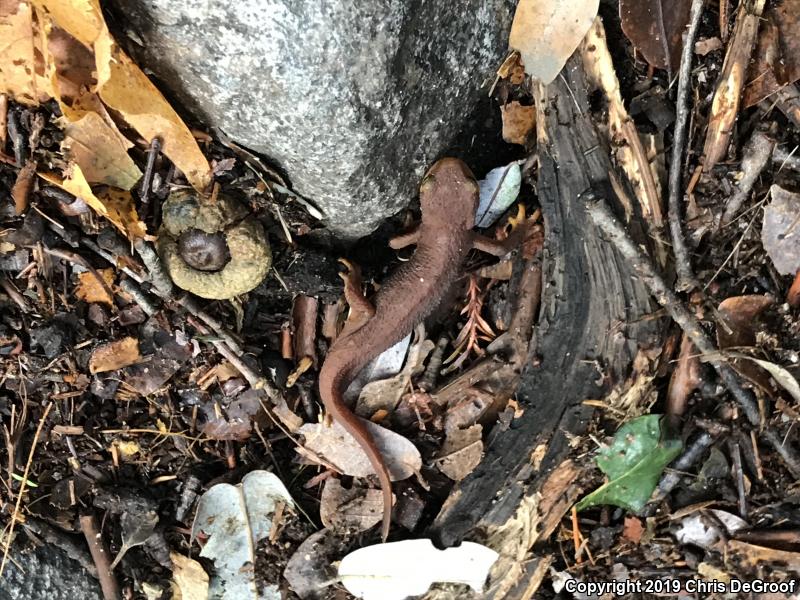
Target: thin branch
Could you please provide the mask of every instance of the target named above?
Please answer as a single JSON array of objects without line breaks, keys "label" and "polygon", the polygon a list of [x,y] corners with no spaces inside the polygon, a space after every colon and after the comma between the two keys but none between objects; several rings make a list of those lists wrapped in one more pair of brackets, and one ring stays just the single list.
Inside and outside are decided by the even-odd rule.
[{"label": "thin branch", "polygon": [[[617,219],[612,213],[606,201],[600,197],[587,201],[586,207],[595,224],[604,232],[660,305],[665,308],[672,318],[688,336],[697,348],[713,366],[723,382],[743,411],[747,419],[755,429],[761,430],[762,425],[758,408],[750,393],[741,385],[733,368],[724,360],[713,342],[703,329],[699,321],[678,298],[673,290],[669,288],[655,269],[651,261],[633,242]],[[773,430],[765,429],[759,433],[779,454],[793,477],[800,480],[800,460],[792,448],[784,445],[783,441]]]},{"label": "thin branch", "polygon": [[80,525],[96,567],[98,577],[105,600],[119,600],[121,597],[119,587],[115,576],[110,567],[109,554],[108,550],[102,538],[101,533],[98,529],[96,519],[94,515],[82,515],[79,519]]},{"label": "thin branch", "polygon": [[696,287],[695,280],[691,267],[691,260],[681,226],[682,177],[683,157],[687,134],[687,126],[689,114],[688,99],[691,83],[691,67],[695,41],[705,0],[692,0],[689,28],[685,37],[681,56],[676,103],[676,118],[669,177],[668,217],[673,247],[676,260],[676,270],[678,278],[676,285],[678,290],[687,290]]},{"label": "thin branch", "polygon": [[23,473],[19,491],[17,496],[8,531],[4,544],[2,562],[0,562],[0,579],[2,577],[8,557],[8,555],[13,538],[13,534],[16,523],[20,520],[20,512],[22,500],[25,494],[25,489],[27,484],[31,466],[40,435],[47,417],[53,405],[51,401],[46,406],[38,424],[31,446]]}]

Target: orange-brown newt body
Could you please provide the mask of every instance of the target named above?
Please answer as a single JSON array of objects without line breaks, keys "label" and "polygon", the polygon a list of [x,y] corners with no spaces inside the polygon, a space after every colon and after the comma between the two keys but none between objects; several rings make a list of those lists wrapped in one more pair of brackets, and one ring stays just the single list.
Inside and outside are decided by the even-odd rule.
[{"label": "orange-brown newt body", "polygon": [[399,267],[383,284],[375,296],[374,307],[361,296],[346,293],[351,311],[342,332],[330,347],[319,375],[320,396],[329,415],[343,426],[360,443],[379,479],[383,495],[382,539],[387,539],[391,519],[392,496],[390,475],[380,451],[364,423],[353,414],[344,403],[343,393],[362,369],[373,359],[408,335],[414,327],[436,309],[447,294],[452,284],[461,276],[464,260],[471,249],[476,248],[498,255],[505,253],[507,244],[486,239],[472,231],[479,195],[478,185],[466,164],[454,158],[445,158],[433,164],[420,185],[421,224],[415,231],[393,240],[391,246],[396,249],[416,242],[416,251],[410,260]]}]

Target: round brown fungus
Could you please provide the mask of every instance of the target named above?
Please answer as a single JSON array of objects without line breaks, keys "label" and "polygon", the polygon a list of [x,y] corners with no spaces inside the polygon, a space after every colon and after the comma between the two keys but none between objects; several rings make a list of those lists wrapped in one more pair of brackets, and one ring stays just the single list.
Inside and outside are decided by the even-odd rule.
[{"label": "round brown fungus", "polygon": [[203,198],[188,190],[178,190],[169,195],[162,209],[163,221],[159,234],[157,247],[164,264],[174,283],[182,289],[208,299],[228,299],[253,289],[264,279],[271,265],[271,252],[263,227],[256,220],[248,218],[248,212],[244,206],[229,196],[220,193],[214,200]]}]

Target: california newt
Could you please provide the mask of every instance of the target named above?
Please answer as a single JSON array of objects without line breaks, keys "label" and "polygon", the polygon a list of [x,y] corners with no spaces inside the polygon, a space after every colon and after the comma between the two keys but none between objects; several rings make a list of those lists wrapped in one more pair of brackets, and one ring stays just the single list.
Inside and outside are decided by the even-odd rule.
[{"label": "california newt", "polygon": [[409,261],[402,264],[385,282],[376,294],[374,306],[351,286],[344,287],[351,313],[341,333],[330,347],[319,374],[319,393],[329,416],[338,421],[359,443],[378,476],[383,494],[382,540],[386,540],[390,527],[392,504],[391,480],[385,462],[372,436],[363,423],[344,404],[343,393],[357,375],[369,362],[410,333],[414,327],[438,307],[454,282],[461,276],[464,260],[472,247],[496,255],[503,255],[520,238],[515,235],[502,242],[488,239],[472,231],[479,197],[479,186],[467,165],[458,159],[444,158],[435,163],[426,174],[420,185],[421,224],[415,231],[394,239],[390,244],[394,249],[416,243],[415,253]]}]

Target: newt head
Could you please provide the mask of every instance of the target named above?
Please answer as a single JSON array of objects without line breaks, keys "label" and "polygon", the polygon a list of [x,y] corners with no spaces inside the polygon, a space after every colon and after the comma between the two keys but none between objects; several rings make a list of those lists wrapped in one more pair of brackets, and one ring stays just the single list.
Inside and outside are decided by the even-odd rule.
[{"label": "newt head", "polygon": [[432,165],[424,177],[420,185],[420,203],[424,222],[442,222],[448,224],[448,228],[457,227],[469,230],[474,227],[474,220],[479,198],[479,186],[469,167],[461,160],[454,158],[443,158]]}]

